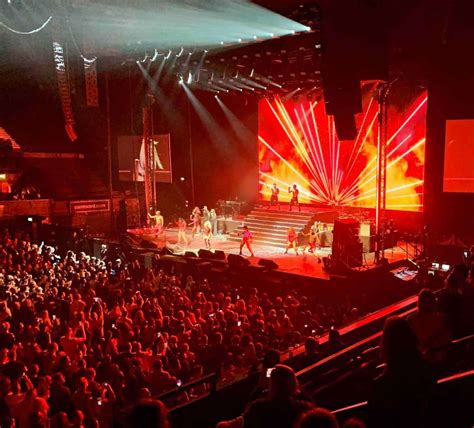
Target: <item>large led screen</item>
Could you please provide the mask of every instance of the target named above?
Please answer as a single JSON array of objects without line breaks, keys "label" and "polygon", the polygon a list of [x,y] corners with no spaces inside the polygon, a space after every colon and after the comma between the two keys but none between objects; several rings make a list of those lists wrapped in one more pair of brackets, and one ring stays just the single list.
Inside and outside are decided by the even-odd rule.
[{"label": "large led screen", "polygon": [[[379,108],[376,95],[376,83],[363,85],[362,90],[363,111],[355,117],[359,133],[354,141],[340,141],[336,135],[333,117],[326,115],[323,100],[313,101],[290,98],[261,99],[259,106],[259,191],[261,200],[269,200],[271,194],[270,187],[275,182],[280,189],[280,201],[290,201],[288,187],[297,184],[300,189],[300,201],[304,203],[353,206],[375,208],[376,201],[377,144],[378,122],[377,118]],[[398,86],[393,88],[388,96],[387,181],[386,208],[396,210],[421,211],[423,206],[423,186],[427,95],[425,90]]]},{"label": "large led screen", "polygon": [[447,120],[446,125],[445,152],[443,190],[447,192],[474,193],[474,168],[473,164],[474,154],[474,120]]}]

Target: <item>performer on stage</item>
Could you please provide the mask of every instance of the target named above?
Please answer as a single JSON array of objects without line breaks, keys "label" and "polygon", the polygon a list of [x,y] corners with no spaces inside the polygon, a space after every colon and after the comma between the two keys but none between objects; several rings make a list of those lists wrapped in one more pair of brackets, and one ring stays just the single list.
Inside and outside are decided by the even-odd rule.
[{"label": "performer on stage", "polygon": [[289,249],[293,248],[297,256],[298,255],[299,255],[297,247],[297,234],[294,228],[290,227],[288,230],[287,241],[287,246],[285,252],[285,254],[287,254]]},{"label": "performer on stage", "polygon": [[309,237],[308,240],[308,246],[304,248],[303,253],[305,253],[307,249],[309,252],[314,253],[318,238],[318,234],[320,230],[320,223],[316,220],[313,225],[311,227],[308,234],[305,235]]},{"label": "performer on stage", "polygon": [[210,213],[207,206],[204,206],[202,211],[202,215],[201,222],[202,227],[204,227],[204,225],[210,218]]},{"label": "performer on stage", "polygon": [[321,259],[317,251],[320,243],[320,234],[323,229],[323,225],[319,221],[315,221],[311,227],[309,233],[305,236],[309,236],[308,243],[308,247],[304,247],[303,253],[305,253],[307,249],[309,252],[314,254],[314,256],[318,257],[318,263],[321,263]]},{"label": "performer on stage", "polygon": [[206,249],[211,250],[211,239],[213,235],[212,230],[212,226],[210,221],[208,220],[204,223],[203,227],[203,231],[205,247]]},{"label": "performer on stage", "polygon": [[240,250],[239,255],[242,255],[242,250],[244,246],[245,245],[250,252],[252,258],[254,255],[252,248],[251,249],[252,235],[247,227],[249,226],[243,226],[242,239],[240,245]]},{"label": "performer on stage", "polygon": [[210,220],[212,227],[212,231],[213,235],[217,235],[218,231],[217,229],[218,225],[217,215],[215,209],[211,209],[210,212]]},{"label": "performer on stage", "polygon": [[195,234],[200,232],[201,228],[201,212],[199,208],[200,207],[195,207],[192,212],[191,216],[190,216],[192,228],[192,238],[194,238]]},{"label": "performer on stage", "polygon": [[184,243],[184,245],[188,245],[188,241],[186,235],[186,230],[187,224],[184,218],[180,217],[177,222],[178,232],[178,236],[177,243],[179,244]]},{"label": "performer on stage", "polygon": [[302,211],[301,210],[299,203],[299,198],[298,200],[299,194],[299,190],[296,184],[295,185],[294,183],[293,188],[288,187],[288,192],[292,194],[292,198],[291,198],[289,206],[289,210],[292,211],[292,207],[295,206],[298,208],[298,211]]},{"label": "performer on stage", "polygon": [[279,187],[278,189],[276,182],[275,184],[274,182],[272,187],[269,187],[271,191],[271,195],[269,208],[273,206],[273,205],[277,205],[277,206],[280,211],[279,196]]},{"label": "performer on stage", "polygon": [[148,213],[149,218],[152,219],[153,224],[151,225],[155,228],[156,232],[156,236],[159,236],[162,232],[163,231],[164,219],[159,210],[155,211],[155,215],[150,215],[152,214]]}]

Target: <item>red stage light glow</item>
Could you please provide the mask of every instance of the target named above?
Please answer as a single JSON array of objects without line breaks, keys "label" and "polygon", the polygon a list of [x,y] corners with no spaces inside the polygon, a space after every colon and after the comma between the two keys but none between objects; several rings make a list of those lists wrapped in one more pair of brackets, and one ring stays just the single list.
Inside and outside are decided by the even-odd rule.
[{"label": "red stage light glow", "polygon": [[[363,112],[356,117],[359,133],[353,142],[342,142],[337,138],[333,117],[325,115],[324,102],[296,102],[292,100],[283,101],[278,97],[273,100],[263,99],[259,105],[259,142],[260,198],[268,201],[271,194],[269,188],[274,182],[279,186],[281,201],[290,201],[291,195],[287,188],[296,183],[300,189],[300,202],[333,205],[344,205],[376,208],[376,184],[377,122],[378,103],[373,96],[374,85],[363,92]],[[423,186],[424,152],[426,132],[426,90],[410,96],[404,94],[403,101],[389,102],[389,114],[387,176],[387,209],[421,211],[423,207]]]}]

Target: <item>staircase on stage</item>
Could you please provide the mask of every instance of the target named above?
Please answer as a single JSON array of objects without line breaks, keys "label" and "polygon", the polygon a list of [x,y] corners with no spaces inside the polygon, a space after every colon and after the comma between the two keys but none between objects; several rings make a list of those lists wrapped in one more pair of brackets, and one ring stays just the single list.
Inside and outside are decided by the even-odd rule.
[{"label": "staircase on stage", "polygon": [[288,228],[293,227],[298,235],[303,231],[307,231],[314,220],[316,213],[305,211],[300,212],[296,211],[290,211],[285,206],[280,210],[263,207],[253,209],[247,217],[243,221],[241,226],[227,238],[232,241],[241,241],[242,225],[248,226],[253,238],[253,242],[263,245],[282,248],[286,247]]}]

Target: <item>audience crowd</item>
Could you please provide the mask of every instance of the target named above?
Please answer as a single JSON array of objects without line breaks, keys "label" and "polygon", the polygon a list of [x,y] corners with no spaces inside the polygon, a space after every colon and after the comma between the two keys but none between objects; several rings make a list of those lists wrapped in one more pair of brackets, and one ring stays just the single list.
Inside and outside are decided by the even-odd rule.
[{"label": "audience crowd", "polygon": [[[450,373],[448,347],[453,339],[464,337],[474,332],[474,264],[456,264],[446,279],[444,288],[436,292],[426,287],[419,292],[417,310],[406,318],[395,316],[386,320],[380,345],[381,361],[377,359],[377,371],[383,370],[378,376],[364,363],[360,366],[359,371],[366,365],[368,377],[365,388],[368,400],[366,411],[367,426],[371,428],[410,428],[452,426],[461,427],[472,425],[461,417],[449,413],[457,411],[461,414],[467,410],[455,407],[460,405],[455,395],[451,401],[454,407],[450,408],[447,400],[440,400],[440,394],[436,391],[437,379],[443,373]],[[324,409],[318,408],[299,387],[292,368],[278,364],[271,373],[270,384],[265,395],[250,402],[241,416],[218,424],[217,428],[336,428],[340,426],[334,415]],[[343,424],[344,428],[356,427],[364,428],[366,424],[356,418],[350,418]],[[465,358],[470,369],[472,363],[468,353]],[[357,395],[353,401],[363,401]],[[347,374],[340,379],[347,379]]]},{"label": "audience crowd", "polygon": [[[25,234],[11,234],[5,230],[0,240],[0,426],[11,426],[14,420],[19,427],[42,426],[117,426],[128,423],[126,416],[139,402],[156,417],[162,417],[164,410],[152,399],[169,390],[210,373],[217,373],[221,381],[229,381],[257,366],[269,349],[282,351],[305,342],[308,337],[320,335],[334,325],[339,325],[359,316],[358,310],[347,305],[339,307],[316,305],[296,292],[276,297],[243,287],[236,290],[224,281],[218,282],[168,275],[161,270],[145,268],[138,261],[104,260],[69,251],[63,256],[57,255],[53,246],[34,244]],[[207,386],[202,384],[177,397],[177,403],[204,394]]]}]

